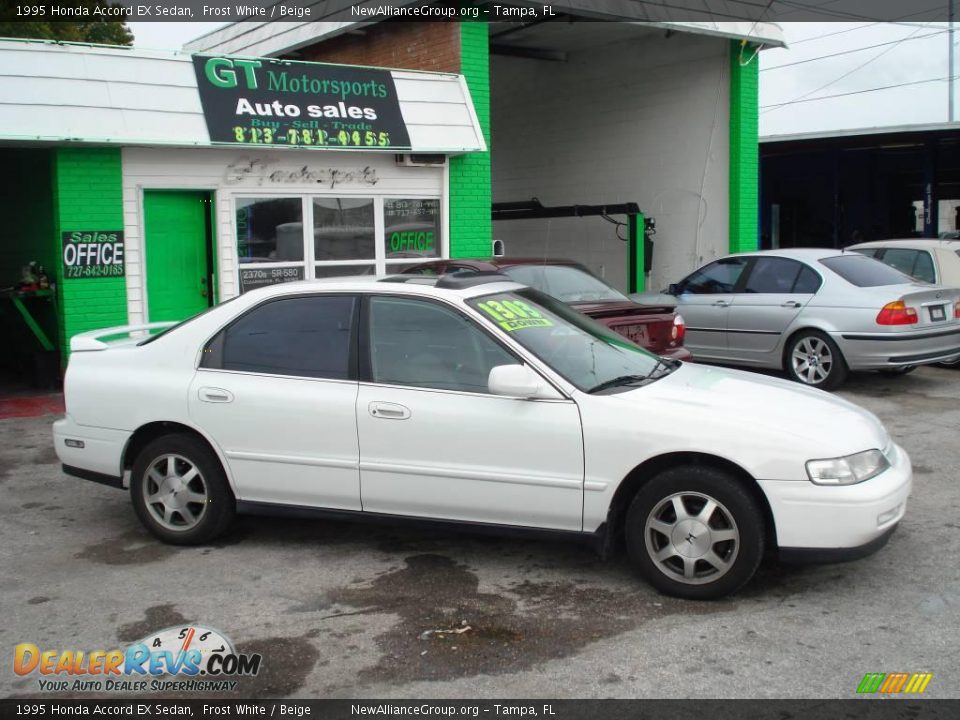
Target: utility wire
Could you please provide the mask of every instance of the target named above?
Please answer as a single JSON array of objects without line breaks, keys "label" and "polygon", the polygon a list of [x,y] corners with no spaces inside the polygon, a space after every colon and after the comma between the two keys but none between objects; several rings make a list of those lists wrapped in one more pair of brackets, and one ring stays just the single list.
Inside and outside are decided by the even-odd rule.
[{"label": "utility wire", "polygon": [[894,49],[901,43],[913,37],[922,28],[918,27],[908,35],[865,61],[851,70],[823,85],[799,96],[792,101],[775,105],[769,106],[767,112],[805,99],[837,83],[855,73],[864,67],[873,62]]},{"label": "utility wire", "polygon": [[[836,10],[831,10],[820,7],[816,7],[788,0],[777,0],[778,4],[796,8],[802,10],[816,14],[820,13],[842,19],[869,21],[876,20],[875,15],[874,17]],[[889,21],[883,21],[889,24],[906,24],[897,22],[897,21],[920,15],[925,15],[931,13],[942,13],[943,11],[939,8],[927,8],[927,9],[911,13]]]},{"label": "utility wire", "polygon": [[[950,80],[952,78],[948,77],[934,78],[900,83],[884,86],[822,96],[811,98],[793,100],[782,103],[760,106],[760,109],[774,109],[795,104],[812,102],[849,96],[892,89],[901,87],[910,86],[935,82],[941,82]],[[953,76],[954,80],[958,76]]]},{"label": "utility wire", "polygon": [[949,30],[945,29],[939,31],[922,35],[896,40],[871,45],[814,57],[806,59],[764,68],[761,68],[760,72],[770,71],[793,66],[800,65],[825,59],[842,56],[889,45],[893,45],[910,40],[918,40],[946,34]]}]

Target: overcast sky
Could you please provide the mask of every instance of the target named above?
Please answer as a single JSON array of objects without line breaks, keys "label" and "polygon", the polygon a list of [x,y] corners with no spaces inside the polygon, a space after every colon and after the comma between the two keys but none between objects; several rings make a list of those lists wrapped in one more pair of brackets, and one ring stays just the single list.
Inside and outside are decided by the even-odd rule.
[{"label": "overcast sky", "polygon": [[[948,44],[945,24],[830,23],[783,23],[790,48],[765,50],[761,54],[760,131],[763,136],[847,128],[947,122],[947,110]],[[137,47],[177,49],[190,39],[219,27],[223,23],[130,23]],[[930,80],[935,81],[879,91],[858,92],[886,86]],[[813,99],[821,96],[858,93],[830,99]],[[829,58],[823,56],[856,51]],[[955,37],[955,46],[960,40],[959,30]]]}]

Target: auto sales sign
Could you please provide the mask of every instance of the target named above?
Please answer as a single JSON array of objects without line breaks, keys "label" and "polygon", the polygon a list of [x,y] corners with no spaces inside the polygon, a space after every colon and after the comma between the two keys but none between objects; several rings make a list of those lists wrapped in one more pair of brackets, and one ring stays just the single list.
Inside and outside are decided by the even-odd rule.
[{"label": "auto sales sign", "polygon": [[64,279],[123,277],[125,273],[124,250],[124,236],[123,231],[107,230],[95,231],[70,231],[62,233],[62,247],[63,275]]},{"label": "auto sales sign", "polygon": [[303,62],[204,56],[196,55],[193,59],[201,103],[211,142],[262,146],[315,147],[331,149],[391,150],[409,149],[410,139],[400,109],[392,74],[388,70]]}]

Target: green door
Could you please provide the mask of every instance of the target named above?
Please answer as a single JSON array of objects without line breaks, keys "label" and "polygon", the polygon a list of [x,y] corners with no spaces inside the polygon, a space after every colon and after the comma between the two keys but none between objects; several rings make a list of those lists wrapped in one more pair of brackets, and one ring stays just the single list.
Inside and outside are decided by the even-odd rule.
[{"label": "green door", "polygon": [[144,197],[145,237],[147,277],[147,314],[150,322],[186,319],[206,309],[211,303],[212,274],[210,268],[210,193],[195,191],[145,191]]}]

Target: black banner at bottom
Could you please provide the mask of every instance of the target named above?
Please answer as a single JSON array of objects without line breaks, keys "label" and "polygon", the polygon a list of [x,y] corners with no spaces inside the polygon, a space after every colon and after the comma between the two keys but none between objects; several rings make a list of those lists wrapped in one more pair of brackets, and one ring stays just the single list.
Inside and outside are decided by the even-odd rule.
[{"label": "black banner at bottom", "polygon": [[57,700],[46,698],[0,700],[0,718],[68,718],[73,717],[148,718],[321,718],[325,720],[346,720],[388,718],[443,718],[477,718],[504,720],[536,718],[543,720],[782,720],[892,720],[903,718],[914,720],[946,720],[960,717],[960,701],[901,697],[885,699],[861,698],[846,700],[457,700],[254,700]]}]

